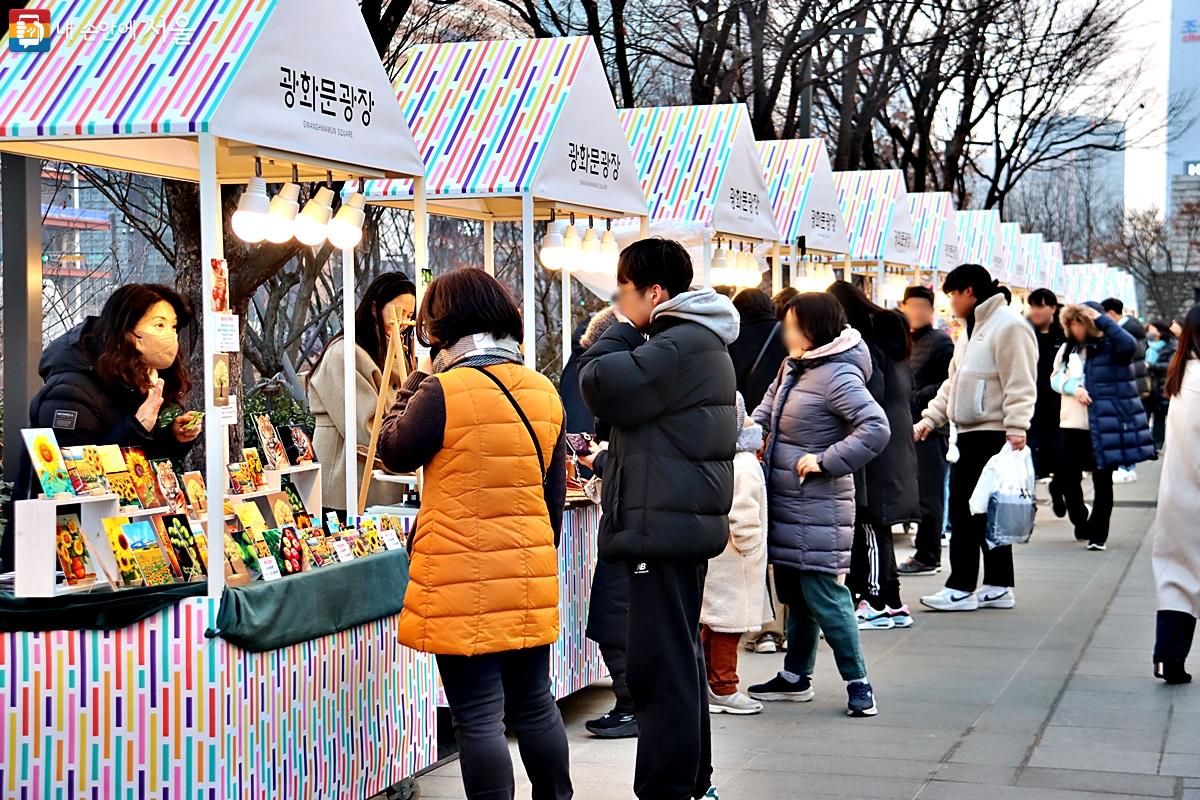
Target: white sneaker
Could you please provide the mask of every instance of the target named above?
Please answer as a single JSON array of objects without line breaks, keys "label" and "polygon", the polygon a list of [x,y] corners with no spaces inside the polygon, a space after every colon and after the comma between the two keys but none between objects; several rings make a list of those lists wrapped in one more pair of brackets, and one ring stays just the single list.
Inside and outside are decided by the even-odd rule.
[{"label": "white sneaker", "polygon": [[1010,609],[1015,607],[1015,596],[1012,588],[983,585],[978,591],[978,608],[987,608]]},{"label": "white sneaker", "polygon": [[1128,468],[1122,467],[1115,470],[1113,476],[1113,483],[1132,483],[1137,481],[1137,474],[1135,469],[1131,467]]},{"label": "white sneaker", "polygon": [[941,611],[975,611],[980,605],[975,592],[962,592],[946,587],[935,594],[919,598],[921,604],[934,610]]},{"label": "white sneaker", "polygon": [[859,631],[870,630],[883,630],[895,628],[895,622],[886,610],[876,610],[864,599],[856,610],[856,617],[858,621],[858,627]]},{"label": "white sneaker", "polygon": [[709,688],[708,693],[709,711],[714,714],[723,713],[738,715],[752,715],[760,713],[763,709],[762,703],[739,691],[727,696],[716,695]]}]

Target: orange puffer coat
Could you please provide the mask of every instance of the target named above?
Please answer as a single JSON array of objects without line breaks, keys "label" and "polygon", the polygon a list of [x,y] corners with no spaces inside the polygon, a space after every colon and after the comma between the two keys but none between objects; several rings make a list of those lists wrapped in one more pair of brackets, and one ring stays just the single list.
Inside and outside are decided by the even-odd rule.
[{"label": "orange puffer coat", "polygon": [[[421,651],[451,655],[480,655],[554,643],[559,634],[557,558],[555,539],[533,442],[514,408],[490,379],[471,368],[455,368],[434,377],[444,397],[445,423],[442,445],[425,466],[422,506],[413,538],[409,583],[399,626],[400,642]],[[550,467],[563,427],[563,408],[554,385],[542,375],[513,363],[486,368],[504,383],[532,423],[546,463]]]}]

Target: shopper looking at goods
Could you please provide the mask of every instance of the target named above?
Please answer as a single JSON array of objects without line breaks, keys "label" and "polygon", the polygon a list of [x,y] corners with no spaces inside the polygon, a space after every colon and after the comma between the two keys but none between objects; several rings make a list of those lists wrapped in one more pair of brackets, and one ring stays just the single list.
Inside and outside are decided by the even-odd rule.
[{"label": "shopper looking at goods", "polygon": [[[958,338],[948,377],[913,429],[915,441],[923,441],[948,421],[956,424],[959,459],[950,470],[949,518],[953,534],[950,547],[951,573],[942,592],[920,598],[923,605],[939,611],[972,611],[978,608],[1014,608],[1012,546],[989,549],[985,541],[986,514],[972,515],[968,506],[970,497],[988,460],[1002,449],[1006,441],[1015,450],[1023,449],[1036,401],[1037,346],[1032,328],[1009,307],[1003,292],[984,267],[966,263],[949,272],[943,285],[955,313],[966,322],[966,330]],[[978,586],[980,553],[984,563],[983,586]]]},{"label": "shopper looking at goods", "polygon": [[[1034,331],[1038,351],[1037,370],[1037,397],[1028,437],[1028,442],[1038,478],[1050,477],[1055,471],[1061,445],[1059,424],[1061,407],[1061,396],[1051,385],[1051,378],[1058,353],[1066,339],[1059,318],[1059,304],[1056,295],[1050,289],[1040,288],[1030,293],[1028,300],[1028,320]],[[1054,514],[1060,518],[1066,515],[1066,505],[1057,481],[1051,481],[1049,488]]]},{"label": "shopper looking at goods", "polygon": [[550,645],[559,637],[557,547],[566,491],[563,407],[552,382],[522,365],[520,313],[504,287],[480,269],[460,269],[438,277],[428,286],[417,320],[417,339],[432,350],[401,388],[394,406],[383,420],[378,449],[385,465],[399,472],[424,467],[423,508],[412,536],[410,577],[399,625],[399,640],[408,647],[434,654],[454,720],[467,798],[513,797],[514,777],[505,731],[506,725],[515,733],[535,798],[571,798],[567,739],[549,679]]},{"label": "shopper looking at goods", "polygon": [[733,461],[736,441],[735,378],[727,347],[738,335],[738,318],[731,302],[710,289],[689,291],[694,272],[687,251],[677,242],[651,237],[624,248],[618,261],[618,307],[636,328],[649,334],[648,341],[630,352],[619,331],[610,329],[581,358],[581,390],[596,418],[613,426],[602,491],[605,506],[615,511],[602,517],[599,548],[602,558],[626,561],[630,578],[627,641],[627,681],[634,700],[639,734],[633,791],[644,800],[678,800],[703,797],[711,786],[711,760],[705,666],[699,636],[699,616],[708,560],[722,552],[728,540],[728,518],[733,496]]},{"label": "shopper looking at goods", "polygon": [[1169,398],[1165,391],[1166,376],[1177,347],[1177,340],[1169,324],[1164,320],[1157,320],[1147,325],[1147,335],[1148,345],[1145,359],[1151,381],[1151,393],[1146,402],[1147,411],[1151,419],[1151,428],[1157,452],[1162,449],[1165,441],[1166,420],[1169,409]]},{"label": "shopper looking at goods", "polygon": [[[627,683],[626,668],[626,645],[628,621],[629,574],[626,564],[622,560],[598,557],[593,577],[585,635],[599,645],[602,657],[611,677],[616,702],[612,710],[598,718],[585,722],[586,729],[596,737],[610,739],[635,737],[638,732],[635,705]],[[613,335],[605,345],[606,352],[619,352],[621,345],[630,352],[646,342],[645,336],[622,318],[614,307],[608,307],[595,315],[581,338],[581,358],[606,332],[613,330]],[[590,454],[579,456],[580,462],[603,480],[609,455],[606,449],[599,449]],[[611,425],[597,420],[594,424],[596,445],[609,442],[611,436]],[[602,494],[601,508],[604,516],[618,512],[610,504],[613,498]]]},{"label": "shopper looking at goods", "polygon": [[[45,348],[38,369],[45,384],[30,403],[30,426],[52,428],[60,446],[115,444],[142,449],[148,459],[181,458],[191,448],[203,429],[197,412],[181,413],[191,384],[184,359],[179,354],[178,330],[192,321],[191,308],[180,295],[168,287],[155,284],[131,284],[118,288],[108,299],[98,317],[89,317]],[[15,500],[33,496],[33,466],[23,457],[21,474],[14,489]]]},{"label": "shopper looking at goods", "polygon": [[[1078,540],[1087,542],[1087,550],[1103,551],[1106,547],[1113,504],[1113,470],[1119,467],[1127,467],[1154,457],[1154,448],[1146,417],[1129,365],[1136,352],[1136,340],[1105,314],[1097,303],[1067,305],[1060,316],[1067,339],[1056,359],[1051,384],[1061,397],[1062,450],[1055,475]],[[1083,499],[1082,472],[1091,472],[1094,495],[1090,513]]]},{"label": "shopper looking at goods", "polygon": [[[945,506],[945,490],[949,436],[949,426],[939,427],[929,438],[915,444],[920,515],[915,541],[916,553],[898,566],[899,575],[931,575],[941,571],[942,534]],[[932,290],[922,286],[910,286],[905,289],[901,309],[907,319],[912,339],[912,354],[909,362],[913,376],[911,411],[913,423],[920,420],[921,413],[946,379],[954,347],[953,342],[945,332],[934,328],[935,300]]]},{"label": "shopper looking at goods", "polygon": [[766,544],[767,504],[764,474],[757,455],[763,444],[763,428],[748,417],[742,396],[737,394],[737,453],[734,459],[734,496],[729,518],[730,534],[724,552],[710,561],[701,614],[701,635],[708,674],[708,703],[710,712],[745,715],[761,713],[763,704],[739,691],[737,668],[739,644],[744,633],[758,630],[763,625],[767,570]]},{"label": "shopper looking at goods", "polygon": [[828,293],[803,293],[789,302],[784,330],[790,356],[753,416],[769,436],[764,454],[769,504],[768,548],[779,598],[790,607],[787,624],[788,646],[783,668],[773,680],[749,688],[751,698],[770,701],[809,701],[813,698],[812,677],[821,632],[832,649],[841,676],[847,683],[849,716],[871,716],[878,713],[861,650],[858,625],[851,594],[837,579],[849,571],[854,533],[855,473],[884,451],[890,436],[887,417],[866,387],[872,371],[870,354],[858,331],[848,327],[843,307]]},{"label": "shopper looking at goods", "polygon": [[1200,517],[1200,467],[1194,449],[1200,438],[1200,305],[1192,307],[1181,326],[1177,349],[1168,368],[1164,389],[1170,401],[1162,472],[1160,476],[1152,555],[1152,562],[1157,588],[1157,628],[1153,659],[1155,676],[1173,684],[1190,682],[1191,676],[1185,669],[1200,611],[1200,538],[1197,534],[1197,521]]},{"label": "shopper looking at goods", "polygon": [[899,433],[890,437],[885,450],[856,474],[856,502],[855,535],[848,585],[858,601],[857,613],[861,630],[879,630],[910,627],[914,621],[902,599],[891,531],[893,524],[919,521],[920,513],[916,455],[912,438],[906,434],[912,419],[911,401],[913,380],[909,362],[911,342],[907,324],[902,315],[874,304],[862,291],[846,281],[837,281],[827,289],[844,308],[850,325],[861,334],[871,356],[872,370],[866,386],[887,415],[890,429]]},{"label": "shopper looking at goods", "polygon": [[755,409],[773,380],[787,354],[782,340],[781,321],[777,318],[771,297],[759,289],[744,289],[733,298],[733,303],[740,316],[739,336],[728,348],[734,367],[739,392],[743,395],[748,408]]},{"label": "shopper looking at goods", "polygon": [[[354,388],[358,418],[355,422],[357,443],[367,445],[375,425],[374,415],[380,392],[388,392],[387,409],[400,382],[399,364],[387,377],[382,374],[393,320],[403,323],[411,321],[415,312],[416,286],[401,272],[389,272],[379,276],[368,286],[355,312],[355,344],[353,351],[356,373]],[[326,511],[337,511],[342,519],[356,498],[346,499],[345,433],[347,424],[345,402],[346,393],[344,363],[347,353],[344,337],[339,335],[327,345],[307,381],[309,404],[315,419],[313,447],[322,468],[322,501]],[[373,481],[368,494],[368,504],[392,504],[400,502],[405,487]],[[364,462],[359,465],[360,471],[369,467]]]},{"label": "shopper looking at goods", "polygon": [[772,300],[775,310],[776,316],[781,322],[785,318],[788,304],[792,298],[800,294],[799,290],[790,286],[782,289],[773,296]]}]

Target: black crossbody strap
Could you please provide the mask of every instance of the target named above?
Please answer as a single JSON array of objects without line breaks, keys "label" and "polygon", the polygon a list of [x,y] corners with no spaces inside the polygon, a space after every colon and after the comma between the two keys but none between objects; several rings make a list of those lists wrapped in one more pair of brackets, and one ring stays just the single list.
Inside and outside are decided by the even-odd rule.
[{"label": "black crossbody strap", "polygon": [[480,366],[473,366],[472,368],[487,376],[499,388],[518,414],[528,433],[533,443],[539,466],[543,489],[548,479],[548,474],[542,449],[533,427],[524,411],[506,386],[492,373]]},{"label": "black crossbody strap", "polygon": [[765,355],[766,351],[774,340],[779,329],[781,323],[777,321],[774,325],[769,335],[764,342],[758,354],[745,377],[748,380],[755,372]]}]

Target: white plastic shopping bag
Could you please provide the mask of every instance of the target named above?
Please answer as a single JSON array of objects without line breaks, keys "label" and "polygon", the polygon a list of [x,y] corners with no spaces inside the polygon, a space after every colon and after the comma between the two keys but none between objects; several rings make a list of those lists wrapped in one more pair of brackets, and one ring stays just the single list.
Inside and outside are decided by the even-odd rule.
[{"label": "white plastic shopping bag", "polygon": [[987,514],[986,542],[990,548],[1028,542],[1032,534],[1036,510],[1036,475],[1028,447],[1015,452],[1007,442],[1000,452],[989,460],[969,501],[971,514]]}]

